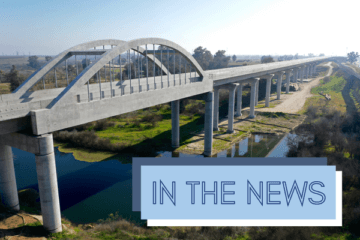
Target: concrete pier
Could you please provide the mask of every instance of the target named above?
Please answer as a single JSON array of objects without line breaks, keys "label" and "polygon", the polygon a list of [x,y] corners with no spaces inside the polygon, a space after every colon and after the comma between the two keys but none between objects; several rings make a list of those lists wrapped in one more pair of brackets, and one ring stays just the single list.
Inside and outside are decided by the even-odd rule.
[{"label": "concrete pier", "polygon": [[295,68],[294,71],[295,72],[294,75],[294,83],[297,83],[299,76],[300,69],[299,68]]},{"label": "concrete pier", "polygon": [[250,111],[249,118],[255,118],[255,108],[256,92],[256,86],[259,80],[259,78],[254,78],[252,82],[251,83],[251,87],[250,104]]},{"label": "concrete pier", "polygon": [[237,86],[237,84],[229,84],[229,88],[228,86],[229,92],[229,98],[228,115],[228,128],[227,132],[229,133],[233,133],[234,132],[233,128],[234,116],[235,98],[235,93]]},{"label": "concrete pier", "polygon": [[217,87],[214,87],[214,108],[213,125],[213,129],[214,131],[218,131],[219,129],[218,130],[219,116],[219,90],[221,90]]},{"label": "concrete pier", "polygon": [[281,90],[282,82],[283,74],[286,72],[282,71],[278,73],[277,74],[277,100],[280,100],[281,96]]},{"label": "concrete pier", "polygon": [[204,94],[205,96],[205,115],[204,132],[205,130],[204,139],[204,155],[206,156],[210,156],[212,155],[212,151],[213,131],[213,126],[214,98],[214,94],[213,92],[209,92]]},{"label": "concrete pier", "polygon": [[16,182],[14,166],[12,150],[10,146],[1,144],[0,147],[0,194],[3,205],[12,211],[19,211],[20,209],[18,195],[17,186]]},{"label": "concrete pier", "polygon": [[176,100],[171,102],[171,111],[172,129],[172,147],[176,148],[179,147],[180,138],[179,127],[179,120],[180,104],[180,100]]},{"label": "concrete pier", "polygon": [[237,97],[236,112],[235,116],[242,116],[241,110],[242,108],[242,90],[243,86],[240,82],[237,88]]},{"label": "concrete pier", "polygon": [[304,76],[304,72],[305,68],[306,67],[302,66],[300,72],[300,82],[303,83]]},{"label": "concrete pier", "polygon": [[256,92],[255,102],[255,106],[259,105],[258,104],[259,94],[259,81],[257,81],[256,85],[255,94]]},{"label": "concrete pier", "polygon": [[59,200],[57,176],[54,151],[52,134],[45,134],[47,135],[38,136],[39,148],[39,152],[35,156],[36,167],[39,190],[40,196],[41,210],[43,218],[43,225],[45,229],[52,233],[62,232],[61,217]]},{"label": "concrete pier", "polygon": [[293,70],[293,74],[291,82],[293,82],[294,83],[296,79],[297,71],[297,70],[295,67]]},{"label": "concrete pier", "polygon": [[290,81],[290,77],[291,73],[293,70],[294,69],[290,69],[285,71],[286,75],[286,91],[287,95],[289,93]]},{"label": "concrete pier", "polygon": [[261,77],[266,79],[266,90],[265,103],[265,107],[269,107],[270,100],[271,86],[271,82],[272,78],[274,75],[275,74],[271,74]]}]

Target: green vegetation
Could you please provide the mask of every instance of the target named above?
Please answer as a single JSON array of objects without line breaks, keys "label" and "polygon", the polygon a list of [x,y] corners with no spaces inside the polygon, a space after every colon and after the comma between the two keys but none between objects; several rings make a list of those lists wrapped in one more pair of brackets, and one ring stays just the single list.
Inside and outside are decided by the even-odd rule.
[{"label": "green vegetation", "polygon": [[[346,112],[346,105],[342,92],[345,86],[346,82],[346,81],[343,76],[338,76],[334,75],[336,76],[330,76],[330,81],[326,83],[322,82],[320,86],[313,88],[311,91],[312,94],[316,94],[317,95],[309,98],[308,98],[303,108],[300,112],[301,114],[305,113],[309,106],[325,106],[325,105],[329,108],[334,108],[339,111],[344,112]],[[321,91],[325,94],[329,94],[331,97],[331,101],[326,101],[324,97],[319,94]]]},{"label": "green vegetation", "polygon": [[259,104],[256,106],[254,107],[257,108],[274,108],[277,104],[270,102],[269,105],[269,107],[265,107],[265,103],[261,104]]},{"label": "green vegetation", "polygon": [[[122,153],[135,153],[139,156],[154,156],[156,151],[163,149],[172,150],[170,142],[171,136],[171,111],[169,105],[165,104],[146,109],[87,124],[71,129],[54,133],[54,138],[60,151],[73,152],[76,159],[90,162],[103,160]],[[202,130],[203,126],[203,121],[204,102],[201,100],[186,100],[187,104],[183,104],[183,112],[180,116],[180,130],[181,134],[180,138],[181,144],[185,144],[192,135]]]}]

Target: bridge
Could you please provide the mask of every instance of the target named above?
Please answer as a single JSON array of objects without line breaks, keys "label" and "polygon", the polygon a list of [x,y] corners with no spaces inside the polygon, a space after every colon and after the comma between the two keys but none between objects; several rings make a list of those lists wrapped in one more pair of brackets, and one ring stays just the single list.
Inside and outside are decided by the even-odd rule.
[{"label": "bridge", "polygon": [[[229,89],[228,133],[233,133],[234,116],[240,116],[243,84],[251,84],[249,119],[255,117],[255,107],[258,102],[259,79],[266,79],[266,89],[265,106],[269,108],[271,80],[277,75],[277,99],[281,99],[281,89],[284,73],[287,94],[289,90],[290,82],[300,82],[314,74],[316,65],[330,58],[319,57],[214,70],[203,70],[190,53],[176,43],[164,39],[154,38],[143,38],[126,42],[119,40],[101,40],[84,43],[71,48],[59,54],[33,74],[11,94],[0,95],[0,191],[3,204],[13,211],[20,210],[11,146],[35,154],[37,173],[44,227],[50,232],[61,232],[62,228],[52,132],[165,103],[171,102],[172,134],[172,146],[178,147],[180,138],[179,127],[179,100],[200,94],[205,101],[205,123],[204,156],[211,156],[213,130],[218,130],[219,116],[219,89],[224,88]],[[135,57],[125,73],[120,65],[117,69],[114,63],[126,52],[127,62],[131,62],[131,51]],[[55,88],[46,88],[46,77],[53,74]],[[85,68],[79,73],[77,57],[85,57]],[[70,70],[69,62],[75,58],[76,74]],[[63,80],[58,79],[60,68],[66,70]],[[91,56],[96,59],[89,65],[86,59]],[[235,105],[235,94],[237,98]]]}]

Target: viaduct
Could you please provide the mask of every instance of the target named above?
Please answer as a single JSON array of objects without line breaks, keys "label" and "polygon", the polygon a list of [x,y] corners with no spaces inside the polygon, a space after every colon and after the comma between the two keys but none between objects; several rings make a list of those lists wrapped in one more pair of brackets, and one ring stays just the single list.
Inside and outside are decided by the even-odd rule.
[{"label": "viaduct", "polygon": [[[172,134],[172,146],[179,147],[179,103],[180,99],[202,94],[205,101],[205,127],[204,156],[211,156],[213,130],[218,130],[219,116],[219,88],[229,88],[229,97],[228,132],[233,132],[234,115],[240,116],[243,84],[251,84],[250,118],[255,118],[255,107],[258,101],[258,91],[259,79],[266,79],[266,91],[265,106],[269,107],[271,82],[273,77],[277,75],[277,98],[280,99],[283,75],[285,74],[286,91],[288,94],[290,81],[296,82],[312,76],[318,63],[329,59],[326,57],[319,57],[231,68],[204,71],[190,53],[175,43],[164,39],[154,38],[142,38],[126,42],[119,40],[99,40],[81,44],[62,52],[33,74],[11,94],[0,95],[0,191],[3,204],[15,212],[20,209],[11,147],[18,148],[35,154],[36,166],[44,228],[51,232],[62,232],[61,218],[52,132],[110,117],[165,103],[171,102]],[[125,52],[130,59],[130,51],[144,60],[140,63],[133,60],[134,69],[127,72],[127,79],[124,79],[121,67],[119,76],[114,74],[114,62]],[[95,60],[79,73],[76,63],[76,78],[70,79],[68,60],[79,56],[86,57],[95,55]],[[65,65],[66,73],[66,87],[58,87],[56,69]],[[55,88],[45,89],[44,75],[54,73]],[[175,70],[175,62],[170,62],[170,55],[177,55],[178,66],[184,66],[179,70]],[[153,63],[153,76],[148,65],[142,62]],[[42,90],[33,91],[35,86],[43,86]],[[160,51],[149,51],[148,46],[152,49],[159,47]],[[161,73],[155,75],[155,64]],[[237,102],[235,110],[235,95],[237,95]]]}]

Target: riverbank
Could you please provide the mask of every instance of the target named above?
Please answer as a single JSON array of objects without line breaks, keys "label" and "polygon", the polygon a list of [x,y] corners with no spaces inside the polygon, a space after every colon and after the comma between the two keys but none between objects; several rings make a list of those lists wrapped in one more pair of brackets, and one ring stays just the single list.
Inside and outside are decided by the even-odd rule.
[{"label": "riverbank", "polygon": [[[248,118],[249,112],[245,109],[243,112],[242,116],[234,118],[234,133],[226,133],[228,121],[226,120],[221,121],[219,125],[219,131],[214,131],[213,138],[213,155],[231,147],[235,143],[247,137],[251,134],[257,133],[268,134],[275,134],[280,135],[288,133],[303,122],[306,116],[302,115],[277,112],[274,113],[260,112],[256,113],[256,118],[252,119]],[[204,132],[202,132],[189,139],[187,143],[184,144],[175,150],[177,152],[181,152],[191,154],[202,154],[204,147]]]}]

